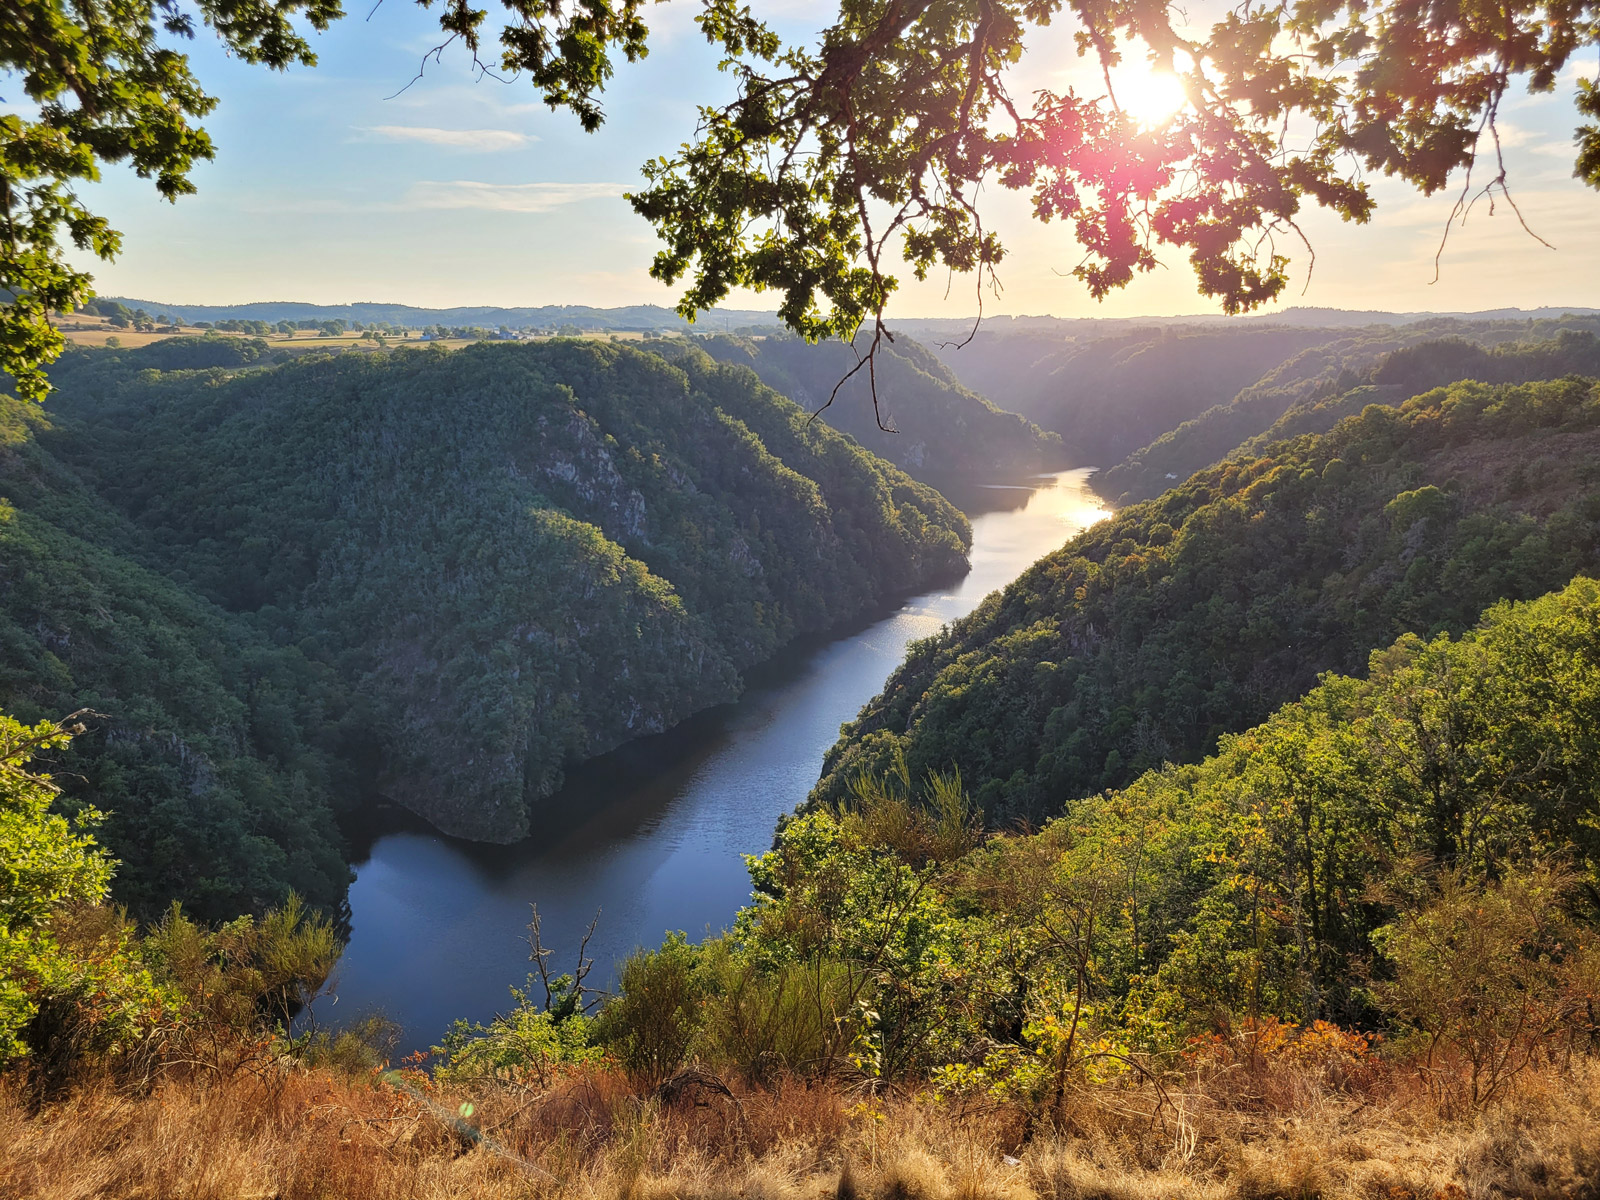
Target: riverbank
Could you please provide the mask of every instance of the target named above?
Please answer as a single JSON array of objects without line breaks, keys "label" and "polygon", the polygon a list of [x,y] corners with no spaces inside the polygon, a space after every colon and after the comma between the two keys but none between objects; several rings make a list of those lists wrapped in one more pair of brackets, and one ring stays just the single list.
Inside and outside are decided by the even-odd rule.
[{"label": "riverbank", "polygon": [[455,1018],[485,1020],[508,1003],[508,986],[521,983],[529,969],[524,934],[532,903],[538,905],[554,966],[570,971],[585,929],[599,917],[589,952],[597,961],[596,979],[609,978],[615,963],[639,945],[656,945],[667,930],[682,930],[694,939],[724,926],[750,897],[743,855],[767,850],[778,818],[803,801],[840,729],[879,689],[913,640],[935,633],[1105,513],[1081,469],[1025,481],[1006,481],[951,496],[970,516],[973,532],[970,573],[947,587],[924,593],[845,636],[798,646],[754,674],[741,701],[700,714],[666,734],[638,742],[572,771],[566,787],[533,810],[530,837],[507,847],[464,842],[405,821],[370,830],[349,899],[349,941],[335,983],[339,1021],[378,1009],[400,1025],[407,1050],[434,1045]]}]

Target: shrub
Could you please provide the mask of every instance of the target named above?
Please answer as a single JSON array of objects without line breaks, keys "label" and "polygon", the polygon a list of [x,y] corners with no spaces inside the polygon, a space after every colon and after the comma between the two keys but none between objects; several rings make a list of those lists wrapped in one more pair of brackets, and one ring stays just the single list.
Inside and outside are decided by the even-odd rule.
[{"label": "shrub", "polygon": [[130,1047],[163,1010],[163,998],[131,953],[132,929],[119,913],[102,907],[114,866],[91,836],[100,814],[87,808],[71,820],[50,810],[59,791],[47,776],[33,772],[29,763],[39,753],[65,746],[82,726],[46,721],[30,727],[0,715],[0,1064],[26,1058],[37,1083],[50,1090],[65,1082],[84,1060]]},{"label": "shrub", "polygon": [[143,954],[157,980],[169,986],[182,1001],[180,1036],[190,1057],[220,1072],[238,1065],[274,1031],[288,1036],[293,1019],[321,993],[342,949],[330,922],[292,894],[286,903],[258,920],[247,915],[212,929],[190,920],[176,903],[143,943]]},{"label": "shrub", "polygon": [[857,989],[855,974],[846,964],[824,958],[763,966],[737,954],[726,939],[716,939],[702,946],[702,960],[698,970],[705,992],[695,1053],[720,1068],[731,1067],[752,1084],[769,1083],[782,1076],[806,1074],[841,1054],[859,1035],[862,1014],[851,998]]},{"label": "shrub", "polygon": [[[1441,874],[1434,897],[1424,906],[1404,912],[1380,941],[1393,965],[1394,979],[1378,985],[1378,994],[1389,1010],[1426,1039],[1425,1069],[1440,1098],[1480,1108],[1498,1098],[1541,1051],[1591,1023],[1595,996],[1600,990],[1599,960],[1592,933],[1573,924],[1563,905],[1573,879],[1545,864],[1510,871],[1493,883],[1477,882],[1458,870]],[[1465,1061],[1465,1078],[1452,1068],[1452,1056]]]},{"label": "shrub", "polygon": [[529,997],[536,980],[531,976],[526,988],[510,988],[516,1003],[510,1012],[495,1017],[487,1026],[458,1019],[434,1052],[438,1057],[434,1075],[441,1081],[457,1083],[493,1083],[523,1087],[548,1088],[560,1067],[600,1061],[601,1051],[591,1044],[592,1020],[577,1010],[563,1015],[538,1005]]},{"label": "shrub", "polygon": [[312,1068],[322,1068],[348,1075],[370,1074],[387,1067],[403,1036],[401,1025],[384,1015],[375,1012],[359,1018],[335,1030],[317,1030],[307,1035],[297,1048],[300,1061]]},{"label": "shrub", "polygon": [[697,1010],[704,997],[704,981],[699,972],[702,949],[689,943],[682,932],[670,934],[658,950],[638,950],[624,962],[620,972],[620,994],[602,1010],[596,1037],[617,1053],[623,1064],[653,1084],[666,1078],[686,1060],[697,1029]]}]

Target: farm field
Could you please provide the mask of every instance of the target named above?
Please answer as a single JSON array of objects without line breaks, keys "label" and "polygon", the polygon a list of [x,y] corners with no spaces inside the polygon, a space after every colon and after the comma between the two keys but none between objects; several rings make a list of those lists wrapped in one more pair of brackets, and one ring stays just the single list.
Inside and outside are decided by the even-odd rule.
[{"label": "farm field", "polygon": [[[425,337],[417,333],[385,334],[382,346],[356,331],[337,336],[325,336],[314,330],[299,330],[289,334],[273,333],[264,335],[206,329],[193,326],[165,327],[156,331],[143,332],[117,327],[98,317],[68,315],[56,318],[56,326],[71,344],[83,346],[112,346],[139,348],[172,338],[211,335],[223,337],[259,338],[276,348],[296,353],[347,349],[378,350],[400,345],[437,345],[447,349],[461,348],[481,339]],[[577,335],[585,340],[610,341],[635,343],[645,340],[642,331],[584,331]],[[548,335],[535,335],[525,340],[538,341],[550,340]]]}]

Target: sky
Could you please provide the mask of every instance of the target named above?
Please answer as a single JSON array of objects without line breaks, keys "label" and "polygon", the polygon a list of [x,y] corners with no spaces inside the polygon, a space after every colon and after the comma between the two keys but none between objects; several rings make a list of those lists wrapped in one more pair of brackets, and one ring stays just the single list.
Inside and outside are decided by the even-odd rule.
[{"label": "sky", "polygon": [[[640,163],[673,149],[693,133],[697,105],[726,97],[729,86],[692,21],[694,0],[676,0],[649,10],[653,51],[643,63],[621,66],[604,100],[609,119],[599,134],[584,134],[570,115],[548,111],[528,84],[475,78],[464,52],[447,51],[416,78],[425,53],[439,41],[435,15],[403,0],[358,1],[351,15],[315,40],[320,65],[277,74],[232,60],[204,36],[190,48],[197,74],[221,105],[206,123],[219,152],[193,172],[198,194],[170,206],[127,169],[114,166],[85,196],[126,235],[119,261],[92,266],[101,293],[183,305],[289,300],[323,303],[382,301],[422,306],[676,303],[676,292],[647,275],[657,240],[621,195],[638,184]],[[1458,311],[1551,305],[1600,306],[1600,194],[1572,179],[1575,80],[1597,70],[1592,52],[1568,71],[1555,95],[1517,95],[1501,114],[1513,189],[1527,223],[1555,249],[1531,239],[1505,207],[1480,204],[1449,238],[1436,275],[1434,260],[1456,193],[1425,198],[1394,181],[1377,181],[1378,216],[1364,227],[1314,212],[1302,223],[1315,251],[1315,267],[1299,246],[1285,304],[1400,311]],[[1215,312],[1181,255],[1167,251],[1162,268],[1098,303],[1069,274],[1081,256],[1066,227],[1033,222],[1024,197],[996,189],[987,197],[989,220],[1008,246],[1000,294],[984,298],[988,313],[1124,316]],[[977,308],[972,279],[940,279],[919,286],[906,278],[891,312],[908,317],[965,317]],[[1060,27],[1029,47],[1019,91],[1083,80],[1085,69]],[[795,0],[757,0],[757,12],[776,15],[790,35],[811,32],[826,7]],[[729,305],[772,310],[776,299],[742,293]],[[1118,90],[1142,86],[1136,68]]]}]

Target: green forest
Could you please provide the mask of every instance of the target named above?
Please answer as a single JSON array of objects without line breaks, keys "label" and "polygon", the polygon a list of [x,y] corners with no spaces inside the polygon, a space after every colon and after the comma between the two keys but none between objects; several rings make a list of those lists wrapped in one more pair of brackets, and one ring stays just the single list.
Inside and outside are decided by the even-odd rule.
[{"label": "green forest", "polygon": [[1591,380],[1573,378],[1519,385],[1458,383],[1418,395],[1398,407],[1371,404],[1323,434],[1304,434],[1200,473],[1156,499],[1129,507],[1074,539],[943,633],[918,644],[829,755],[815,798],[838,802],[859,774],[880,774],[901,754],[915,775],[958,768],[991,821],[1044,820],[1076,797],[1121,785],[1165,761],[1191,761],[1308,688],[1322,670],[1358,670],[1371,649],[1407,632],[1461,631],[1498,598],[1531,599],[1600,564],[1600,394]]},{"label": "green forest", "polygon": [[1600,372],[1599,322],[1570,320],[1447,329],[1447,337],[1432,323],[1361,333],[1308,349],[1279,365],[1227,402],[1205,410],[1096,476],[1096,489],[1119,504],[1152,498],[1191,474],[1228,457],[1253,456],[1268,444],[1302,432],[1323,432],[1367,403],[1398,403],[1426,389],[1469,378],[1485,382],[1516,382]]},{"label": "green forest", "polygon": [[[0,709],[0,945],[0,1115],[22,1139],[0,1162],[0,1189],[27,1194],[70,1167],[29,1111],[107,1152],[108,1195],[146,1178],[191,1179],[197,1146],[227,1158],[231,1195],[268,1179],[282,1196],[395,1195],[919,1198],[1204,1196],[1218,1200],[1587,1196],[1600,1135],[1600,936],[1600,353],[1593,330],[1519,323],[1463,334],[1429,326],[1275,339],[1231,402],[1213,403],[1205,381],[1149,419],[1179,421],[1096,483],[1155,494],[1090,527],[911,652],[828,754],[815,791],[748,863],[751,899],[719,933],[668,932],[605,973],[581,953],[565,974],[530,926],[531,974],[493,1019],[458,1021],[428,1049],[397,1059],[400,1032],[378,1012],[308,1021],[335,994],[347,867],[336,819],[382,793],[455,833],[509,840],[573,764],[737,694],[747,671],[802,634],[824,631],[964,569],[971,528],[944,498],[762,382],[809,390],[827,362],[796,342],[730,339],[641,350],[590,341],[275,358],[265,343],[208,337],[64,356],[49,405],[1,409]],[[929,452],[1048,465],[1052,439],[981,402],[931,359],[899,346],[884,372],[922,370],[938,427],[965,412],[978,424]],[[1201,469],[1162,491],[1152,473],[1203,456]]]},{"label": "green forest", "polygon": [[691,351],[672,366],[658,355],[580,342],[327,358],[259,368],[257,345],[232,339],[173,339],[142,350],[69,354],[53,371],[57,389],[45,414],[10,401],[6,424],[1,707],[29,722],[87,707],[96,714],[61,764],[68,802],[106,811],[102,840],[122,860],[115,897],[145,917],[177,898],[205,917],[264,911],[291,891],[336,908],[347,878],[331,817],[379,791],[449,831],[491,841],[518,837],[528,802],[556,790],[566,767],[739,694],[742,673],[800,634],[821,631],[965,568],[967,521],[935,492],[870,455],[741,371]]}]

